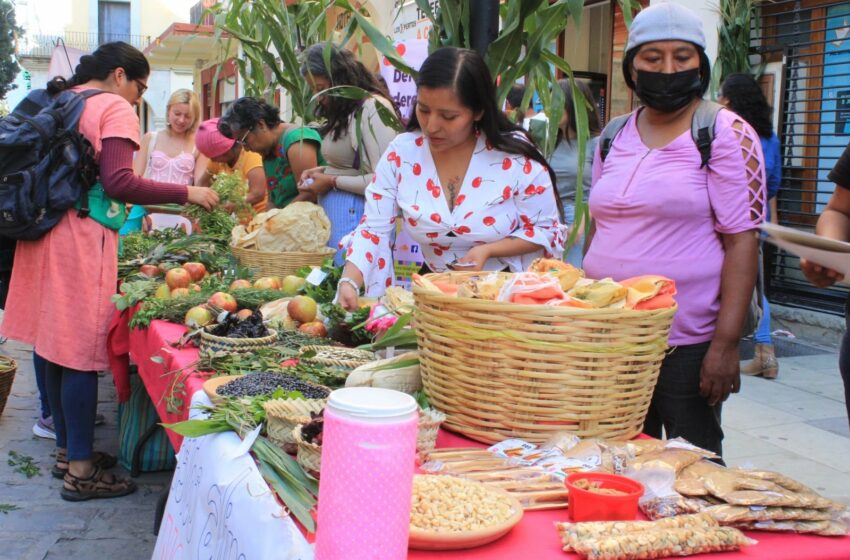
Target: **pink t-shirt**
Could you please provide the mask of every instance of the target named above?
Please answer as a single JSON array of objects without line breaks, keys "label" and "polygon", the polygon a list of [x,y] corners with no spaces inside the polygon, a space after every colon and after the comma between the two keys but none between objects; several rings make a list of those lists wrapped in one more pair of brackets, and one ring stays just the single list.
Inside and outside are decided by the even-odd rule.
[{"label": "pink t-shirt", "polygon": [[[140,125],[139,120],[131,104],[119,95],[108,92],[104,92],[87,100],[79,122],[79,130],[93,145],[97,158],[101,153],[103,139],[115,137],[129,139],[134,145],[135,149],[139,148],[140,132]],[[94,88],[87,86],[78,86],[71,89],[79,92]]]},{"label": "pink t-shirt", "polygon": [[[668,339],[671,345],[695,344],[712,340],[720,305],[721,271],[725,255],[721,235],[739,233],[756,228],[764,219],[765,197],[765,179],[762,150],[758,137],[751,127],[730,111],[722,110],[717,117],[711,157],[707,168],[700,169],[700,156],[689,129],[663,148],[649,149],[640,138],[634,114],[618,135],[603,164],[597,147],[589,205],[596,224],[596,232],[583,263],[588,277],[620,280],[639,275],[654,274],[666,276],[676,281],[678,310]],[[749,169],[745,162],[755,157],[760,165],[754,170]],[[732,127],[737,120],[742,126]]]}]

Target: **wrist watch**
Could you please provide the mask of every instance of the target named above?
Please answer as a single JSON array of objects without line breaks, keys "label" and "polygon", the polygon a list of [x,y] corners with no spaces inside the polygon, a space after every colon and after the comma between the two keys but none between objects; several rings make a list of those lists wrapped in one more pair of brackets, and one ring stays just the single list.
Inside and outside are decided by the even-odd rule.
[{"label": "wrist watch", "polygon": [[337,290],[344,284],[348,284],[354,288],[356,293],[360,294],[360,288],[356,282],[352,278],[346,277],[342,277],[338,282],[337,286]]}]

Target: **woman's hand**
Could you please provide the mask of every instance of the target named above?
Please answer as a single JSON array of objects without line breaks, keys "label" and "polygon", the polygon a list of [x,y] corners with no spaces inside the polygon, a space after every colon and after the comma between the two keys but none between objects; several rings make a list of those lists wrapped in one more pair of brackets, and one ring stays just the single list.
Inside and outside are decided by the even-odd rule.
[{"label": "woman's hand", "polygon": [[724,344],[712,342],[703,361],[700,374],[700,395],[707,399],[709,405],[714,406],[726,400],[731,393],[737,393],[740,389],[740,372],[739,353],[737,344]]},{"label": "woman's hand", "polygon": [[334,185],[334,177],[330,175],[318,171],[309,175],[307,171],[302,176],[308,175],[297,184],[298,192],[307,193],[312,193],[316,195],[324,195],[333,189]]},{"label": "woman's hand", "polygon": [[817,287],[821,288],[825,288],[830,286],[844,278],[844,274],[840,272],[813,263],[801,258],[800,261],[800,267],[806,278]]},{"label": "woman's hand", "polygon": [[338,292],[337,290],[338,299],[337,303],[348,311],[353,312],[359,310],[359,295],[353,286],[346,282],[338,284]]},{"label": "woman's hand", "polygon": [[219,196],[213,189],[206,187],[187,186],[188,194],[187,198],[190,203],[195,204],[204,208],[208,211],[210,211],[218,205],[219,200]]},{"label": "woman's hand", "polygon": [[466,255],[458,260],[459,263],[471,263],[475,266],[464,267],[460,270],[467,271],[481,271],[490,257],[490,250],[487,244],[476,246],[469,250]]}]

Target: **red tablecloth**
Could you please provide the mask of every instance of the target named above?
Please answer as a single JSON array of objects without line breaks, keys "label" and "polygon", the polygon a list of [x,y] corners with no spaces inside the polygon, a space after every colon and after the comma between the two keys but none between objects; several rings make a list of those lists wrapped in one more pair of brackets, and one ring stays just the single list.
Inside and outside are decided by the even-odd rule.
[{"label": "red tablecloth", "polygon": [[[202,388],[204,379],[196,373],[190,373],[185,380],[184,406],[178,414],[168,413],[164,398],[174,380],[173,370],[190,367],[197,360],[198,350],[193,348],[175,349],[168,342],[177,340],[186,331],[183,326],[155,320],[148,329],[130,331],[130,355],[138,365],[139,373],[163,421],[169,423],[186,419],[191,395]],[[474,558],[478,560],[561,560],[580,557],[561,551],[560,540],[553,524],[557,521],[568,521],[568,514],[565,510],[527,512],[522,520],[508,535],[493,543],[470,550],[429,552],[410,550],[409,560],[448,559]],[[725,560],[753,559],[774,560],[850,560],[850,537],[836,538],[757,532],[747,532],[760,543],[738,552],[702,555],[697,558]],[[454,434],[441,431],[437,441],[437,447],[485,446]],[[167,431],[175,449],[179,449],[183,437]],[[162,363],[150,360],[153,355],[163,357]]]}]

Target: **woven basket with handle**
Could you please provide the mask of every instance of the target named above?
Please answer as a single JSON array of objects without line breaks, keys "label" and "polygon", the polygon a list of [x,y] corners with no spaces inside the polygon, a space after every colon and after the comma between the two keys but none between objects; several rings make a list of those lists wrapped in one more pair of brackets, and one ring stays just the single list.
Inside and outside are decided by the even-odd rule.
[{"label": "woven basket with handle", "polygon": [[299,425],[293,429],[292,434],[297,446],[297,450],[296,461],[311,474],[318,477],[321,465],[321,447],[315,444],[304,441],[301,435],[301,426]]},{"label": "woven basket with handle", "polygon": [[16,361],[6,356],[0,356],[0,415],[2,415],[4,409],[13,384],[17,367]]},{"label": "woven basket with handle", "polygon": [[232,252],[242,266],[258,271],[262,276],[281,276],[291,275],[304,266],[321,266],[326,259],[334,257],[335,250],[330,248],[318,253],[294,252],[266,252],[236,247],[231,247]]},{"label": "woven basket with handle", "polygon": [[278,335],[276,330],[268,329],[269,335],[257,338],[236,338],[222,337],[210,334],[208,331],[213,326],[210,326],[200,331],[200,353],[207,353],[221,352],[238,353],[251,352],[261,348],[270,347],[276,344]]},{"label": "woven basket with handle", "polygon": [[276,399],[264,402],[263,404],[267,417],[267,430],[270,440],[290,454],[296,453],[297,447],[293,432],[294,428],[311,421],[311,413],[319,413],[325,406],[327,399]]},{"label": "woven basket with handle", "polygon": [[[416,325],[423,385],[432,405],[448,415],[444,426],[481,442],[491,443],[515,436],[539,444],[556,432],[568,431],[580,437],[627,439],[640,434],[667,345],[667,338],[676,308],[657,310],[585,309],[540,305],[524,305],[450,296],[420,287],[414,287]],[[428,280],[459,284],[477,273],[453,272],[425,275]]]}]

